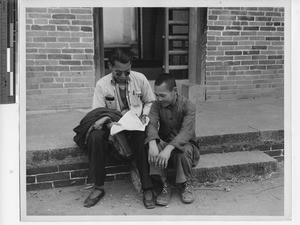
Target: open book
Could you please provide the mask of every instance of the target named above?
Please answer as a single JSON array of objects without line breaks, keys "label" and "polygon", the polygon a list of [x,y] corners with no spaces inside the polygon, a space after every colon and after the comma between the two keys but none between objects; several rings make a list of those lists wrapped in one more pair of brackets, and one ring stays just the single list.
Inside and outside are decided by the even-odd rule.
[{"label": "open book", "polygon": [[141,121],[137,115],[131,110],[130,110],[124,114],[118,122],[118,125],[114,125],[111,127],[110,134],[113,135],[114,135],[124,130],[130,130],[145,131],[145,127],[147,126],[149,122],[149,118],[147,116],[146,121],[146,122],[144,125]]}]

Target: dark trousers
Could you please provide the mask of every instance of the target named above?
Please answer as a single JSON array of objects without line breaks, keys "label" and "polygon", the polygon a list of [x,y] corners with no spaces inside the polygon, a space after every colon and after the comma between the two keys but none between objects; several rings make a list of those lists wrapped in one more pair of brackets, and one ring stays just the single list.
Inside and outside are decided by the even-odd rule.
[{"label": "dark trousers", "polygon": [[[166,177],[169,168],[173,168],[176,172],[176,176],[175,183],[183,183],[190,180],[191,176],[192,167],[193,153],[193,148],[190,144],[186,144],[185,146],[185,150],[183,151],[176,149],[173,150],[170,157],[167,168],[162,170],[158,167],[156,167],[152,165],[150,165],[150,175],[158,175],[162,177]],[[161,151],[169,144],[165,142],[161,140],[158,146],[159,151]]]},{"label": "dark trousers", "polygon": [[[93,130],[90,134],[88,139],[87,144],[89,159],[89,164],[90,174],[93,174],[95,177],[95,185],[100,186],[104,185],[105,177],[106,177],[105,166],[106,157],[109,152],[110,148],[108,141],[109,135],[109,130]],[[129,138],[129,145],[131,149],[140,177],[143,190],[154,187],[153,186],[151,179],[149,175],[149,167],[147,155],[147,151],[144,145],[145,137],[145,132],[137,131],[125,131]]]}]

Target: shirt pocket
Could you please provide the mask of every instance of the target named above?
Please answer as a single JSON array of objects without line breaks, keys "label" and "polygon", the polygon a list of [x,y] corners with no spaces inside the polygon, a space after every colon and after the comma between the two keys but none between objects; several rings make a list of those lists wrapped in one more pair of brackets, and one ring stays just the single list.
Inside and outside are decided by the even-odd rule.
[{"label": "shirt pocket", "polygon": [[109,94],[110,95],[107,95],[105,96],[105,100],[107,108],[112,109],[116,109],[116,101],[115,97]]},{"label": "shirt pocket", "polygon": [[134,90],[131,97],[131,102],[132,106],[137,106],[141,105],[142,101],[141,100],[142,92],[139,90]]}]

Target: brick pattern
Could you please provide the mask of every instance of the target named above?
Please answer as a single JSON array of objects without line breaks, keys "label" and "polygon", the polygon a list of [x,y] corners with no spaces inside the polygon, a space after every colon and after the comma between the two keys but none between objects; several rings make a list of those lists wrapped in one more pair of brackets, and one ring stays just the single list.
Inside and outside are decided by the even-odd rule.
[{"label": "brick pattern", "polygon": [[92,8],[26,8],[26,58],[27,110],[59,109],[78,108],[90,107],[95,82],[94,65],[94,44]]},{"label": "brick pattern", "polygon": [[[50,166],[27,169],[26,175],[27,191],[31,191],[41,189],[56,188],[70,186],[87,184],[88,180],[87,179],[89,171],[88,168],[88,163],[74,163],[72,164],[64,164],[56,166]],[[115,166],[107,166],[106,169],[107,176],[106,177],[106,182],[129,179],[130,177],[130,165],[117,165]]]},{"label": "brick pattern", "polygon": [[284,8],[264,8],[260,7],[246,8],[208,8],[207,41],[206,80],[206,99],[210,101],[214,100],[252,98],[259,96],[268,96],[272,95],[283,96],[284,78]]}]

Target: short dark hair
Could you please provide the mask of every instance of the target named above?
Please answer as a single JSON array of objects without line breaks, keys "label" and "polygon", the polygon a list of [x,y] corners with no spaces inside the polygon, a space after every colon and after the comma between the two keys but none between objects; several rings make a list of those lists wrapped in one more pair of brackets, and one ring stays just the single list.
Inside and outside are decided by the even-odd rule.
[{"label": "short dark hair", "polygon": [[169,90],[170,91],[172,91],[175,86],[176,88],[176,83],[175,79],[173,75],[169,73],[163,73],[159,75],[155,81],[155,86],[159,86],[164,83],[165,83]]},{"label": "short dark hair", "polygon": [[111,65],[114,66],[116,60],[122,63],[127,63],[132,61],[133,55],[132,51],[128,48],[116,48],[112,50],[109,55],[108,60]]}]

